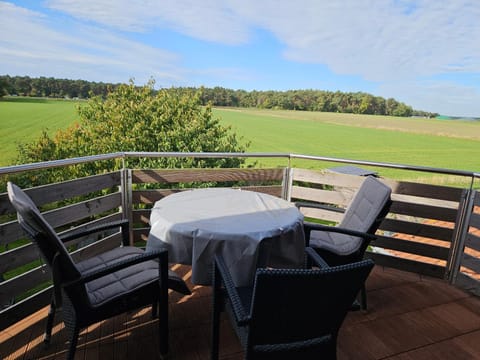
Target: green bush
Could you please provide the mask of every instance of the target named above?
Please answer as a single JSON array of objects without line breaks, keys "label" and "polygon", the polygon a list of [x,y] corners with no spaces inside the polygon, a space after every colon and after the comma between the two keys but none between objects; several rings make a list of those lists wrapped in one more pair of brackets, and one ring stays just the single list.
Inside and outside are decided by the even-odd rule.
[{"label": "green bush", "polygon": [[[20,146],[16,163],[20,164],[108,153],[128,151],[153,152],[245,152],[249,144],[243,143],[230,128],[222,126],[218,119],[213,118],[211,106],[200,106],[201,90],[188,93],[173,89],[154,91],[152,81],[142,87],[136,87],[132,81],[129,85],[122,85],[108,94],[106,98],[94,97],[77,107],[80,120],[64,130],[59,130],[54,136],[50,136],[44,131],[39,139]],[[121,160],[111,160],[91,163],[30,173],[27,178],[17,179],[20,185],[36,185],[120,169],[122,165]],[[243,159],[232,159],[150,158],[140,159],[126,159],[128,167],[155,168],[196,167],[238,167],[243,163]]]}]

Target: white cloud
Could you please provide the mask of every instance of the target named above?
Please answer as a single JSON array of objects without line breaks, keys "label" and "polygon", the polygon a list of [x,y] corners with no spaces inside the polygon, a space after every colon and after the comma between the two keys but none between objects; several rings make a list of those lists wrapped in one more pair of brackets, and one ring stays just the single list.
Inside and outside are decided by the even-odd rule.
[{"label": "white cloud", "polygon": [[292,1],[288,0],[202,0],[165,0],[161,1],[149,0],[138,2],[126,0],[50,0],[45,3],[54,9],[63,11],[79,18],[90,20],[125,30],[140,31],[155,28],[168,28],[199,39],[229,44],[245,43],[255,27],[270,30],[285,46],[284,56],[293,61],[318,63],[325,64],[337,74],[356,74],[371,82],[448,72],[454,68],[460,71],[480,71],[480,3],[466,0],[447,1],[427,0],[384,1],[364,0],[329,1],[307,0]]},{"label": "white cloud", "polygon": [[256,3],[248,8],[244,7],[245,13],[259,25],[268,29],[286,44],[285,55],[291,60],[326,64],[335,72],[341,74],[358,74],[367,80],[380,81],[440,73],[449,71],[453,65],[464,71],[480,71],[480,3],[467,1],[438,1],[434,0],[409,2],[379,1],[309,1],[285,2],[269,0]]},{"label": "white cloud", "polygon": [[55,26],[42,14],[24,9],[8,3],[0,3],[0,11],[2,18],[0,25],[0,33],[9,35],[0,37],[0,56],[2,60],[2,73],[20,74],[18,69],[22,69],[23,73],[35,76],[51,76],[111,82],[125,82],[130,79],[125,77],[125,73],[129,77],[136,78],[137,82],[144,83],[151,77],[161,81],[175,82],[180,80],[183,70],[177,67],[178,57],[174,54],[123,38],[99,27],[77,24],[63,31],[55,30]]},{"label": "white cloud", "polygon": [[473,117],[478,117],[480,113],[480,93],[479,89],[472,86],[460,85],[451,81],[431,80],[410,80],[386,83],[379,87],[379,94],[388,97],[392,97],[409,105],[416,109],[435,112],[445,115]]},{"label": "white cloud", "polygon": [[237,16],[236,11],[223,1],[215,0],[164,0],[160,1],[152,0],[135,1],[125,0],[84,0],[80,1],[74,0],[49,0],[44,3],[50,8],[64,12],[81,19],[94,21],[103,24],[125,31],[143,32],[155,28],[169,28],[189,36],[204,40],[218,42],[226,44],[238,44],[247,41],[249,32],[244,20]]}]

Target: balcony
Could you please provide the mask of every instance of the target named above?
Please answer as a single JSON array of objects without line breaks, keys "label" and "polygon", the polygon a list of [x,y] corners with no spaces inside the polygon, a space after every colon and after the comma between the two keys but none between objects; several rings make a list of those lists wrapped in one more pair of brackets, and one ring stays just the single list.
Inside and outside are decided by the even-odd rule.
[{"label": "balcony", "polygon": [[[131,222],[131,243],[142,245],[149,231],[149,210],[156,200],[189,186],[233,186],[272,194],[290,200],[304,200],[322,203],[323,209],[308,210],[304,216],[334,222],[341,218],[342,212],[362,180],[361,176],[332,171],[335,166],[348,164],[368,169],[378,174],[393,190],[391,209],[367,255],[375,260],[376,266],[367,283],[369,310],[349,314],[339,337],[339,357],[368,359],[437,357],[442,358],[474,358],[480,356],[480,300],[480,196],[477,191],[479,174],[468,172],[290,154],[241,154],[116,153],[83,158],[0,168],[0,177],[46,169],[52,169],[113,160],[124,164],[119,170],[32,188],[27,190],[57,231],[65,233],[115,219],[126,218]],[[65,336],[61,322],[55,327],[51,346],[45,350],[42,345],[43,321],[50,298],[49,274],[38,259],[38,253],[33,245],[25,241],[6,196],[4,192],[0,196],[0,242],[2,249],[0,265],[3,278],[0,284],[1,316],[0,355],[4,358],[64,358]],[[133,358],[140,352],[145,359],[157,359],[154,320],[149,319],[149,311],[143,310],[92,326],[82,333],[77,354],[77,358]],[[194,293],[186,298],[170,293],[170,342],[172,358],[207,358],[209,353],[210,288],[190,285]],[[129,158],[146,158],[150,157],[246,157],[252,159],[274,159],[279,163],[272,167],[252,167],[237,169],[136,169],[125,166]],[[67,244],[78,260],[118,245],[119,233],[112,233],[103,241],[83,241]],[[241,350],[226,320],[221,340],[221,355],[227,359],[242,358]],[[387,169],[393,169],[400,174],[420,173],[435,174],[435,181],[406,181],[383,176]],[[455,177],[460,185],[439,185],[439,179]],[[171,264],[189,281],[189,267]]]}]

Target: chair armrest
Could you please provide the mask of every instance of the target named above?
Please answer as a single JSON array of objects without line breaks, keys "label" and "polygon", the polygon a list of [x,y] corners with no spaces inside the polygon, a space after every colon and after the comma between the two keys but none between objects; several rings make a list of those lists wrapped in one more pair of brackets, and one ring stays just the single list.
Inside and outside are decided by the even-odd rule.
[{"label": "chair armrest", "polygon": [[111,265],[105,267],[101,269],[83,273],[80,278],[74,280],[66,283],[62,284],[64,287],[73,286],[86,283],[97,279],[133,265],[158,258],[160,265],[163,262],[168,263],[168,252],[165,248],[157,251],[152,251],[129,258],[125,260],[119,261]]},{"label": "chair armrest", "polygon": [[328,268],[330,267],[326,261],[312,248],[310,247],[306,247],[305,250],[307,257],[309,257],[317,267],[322,268]]},{"label": "chair armrest", "polygon": [[303,207],[312,208],[322,209],[335,212],[344,213],[345,209],[340,208],[333,206],[316,203],[297,201],[299,202],[295,202],[295,206],[299,209]]},{"label": "chair armrest", "polygon": [[[221,282],[224,286],[228,297],[232,306],[233,311],[237,324],[241,326],[246,324],[250,321],[250,317],[248,316],[244,308],[237,290],[234,284],[232,277],[225,264],[223,257],[217,254],[214,261],[214,270],[215,276],[219,275]],[[216,284],[216,281],[213,282]]]},{"label": "chair armrest", "polygon": [[331,226],[314,223],[308,222],[304,222],[304,230],[309,234],[312,230],[321,231],[340,233],[344,234],[363,238],[365,240],[372,240],[376,239],[376,236],[372,234],[344,228],[335,226]]},{"label": "chair armrest", "polygon": [[78,231],[74,231],[65,235],[59,236],[62,241],[64,242],[76,239],[80,237],[110,229],[117,227],[121,227],[122,231],[122,242],[124,246],[129,245],[128,240],[128,233],[129,221],[125,219],[121,219],[123,220],[114,221],[102,224],[97,225],[89,228]]}]

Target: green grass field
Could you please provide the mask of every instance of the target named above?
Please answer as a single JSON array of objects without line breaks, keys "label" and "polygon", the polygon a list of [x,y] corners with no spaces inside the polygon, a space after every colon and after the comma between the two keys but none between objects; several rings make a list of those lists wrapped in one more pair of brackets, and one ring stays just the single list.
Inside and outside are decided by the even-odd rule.
[{"label": "green grass field", "polygon": [[79,102],[63,100],[53,100],[17,97],[19,98],[8,98],[0,100],[0,137],[2,140],[0,147],[1,154],[0,161],[0,166],[10,165],[16,157],[17,151],[17,147],[19,143],[27,143],[39,138],[44,129],[50,134],[54,134],[59,129],[63,129],[74,122],[77,116],[75,105]]},{"label": "green grass field", "polygon": [[[456,121],[444,121],[433,119],[422,119],[346,114],[247,109],[215,109],[215,115],[222,118],[222,122],[231,126],[238,134],[251,141],[250,152],[283,152],[370,161],[414,165],[472,171],[479,171],[480,145],[480,122]],[[302,161],[300,166],[310,168],[317,166],[314,162]],[[273,164],[279,160],[261,161],[266,165]],[[397,170],[387,170],[385,174],[393,174]]]},{"label": "green grass field", "polygon": [[[467,121],[401,118],[378,116],[293,111],[225,108],[214,109],[214,116],[220,118],[222,124],[231,126],[236,133],[252,143],[248,152],[281,152],[381,162],[404,164],[473,171],[480,171],[480,122]],[[58,128],[64,128],[77,119],[75,107],[78,102],[34,99],[13,98],[0,100],[0,116],[1,122],[0,135],[3,140],[0,146],[1,153],[0,166],[5,166],[11,164],[16,155],[17,143],[31,141],[39,137],[43,128],[53,134]],[[285,161],[274,159],[255,160],[262,166],[285,165]],[[318,167],[317,162],[296,160],[292,165],[310,168]],[[396,170],[386,170],[385,176],[393,174]]]}]

